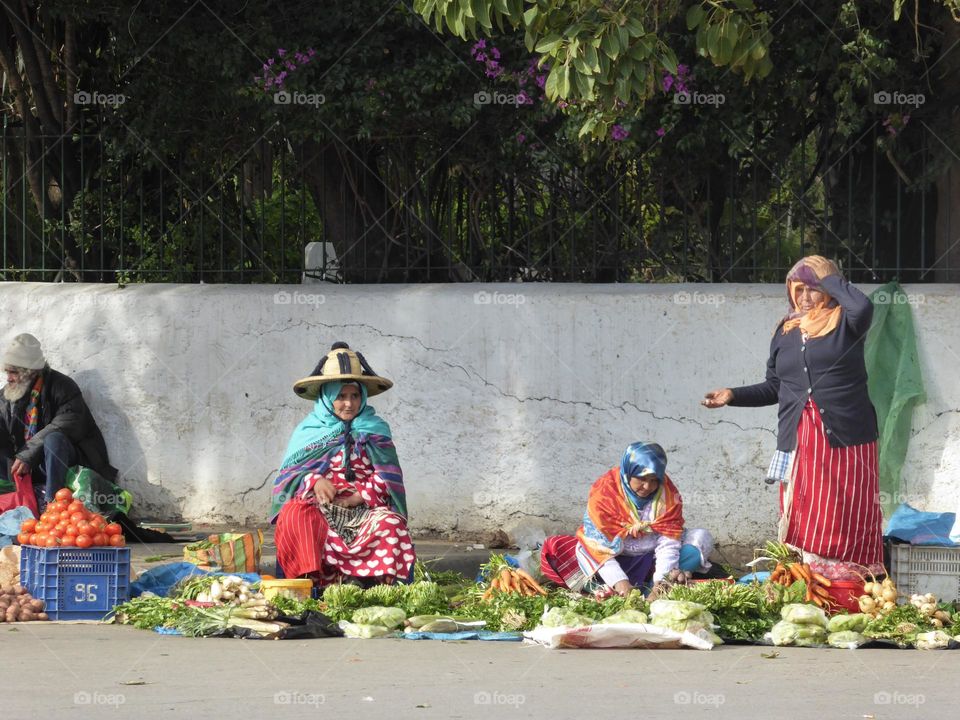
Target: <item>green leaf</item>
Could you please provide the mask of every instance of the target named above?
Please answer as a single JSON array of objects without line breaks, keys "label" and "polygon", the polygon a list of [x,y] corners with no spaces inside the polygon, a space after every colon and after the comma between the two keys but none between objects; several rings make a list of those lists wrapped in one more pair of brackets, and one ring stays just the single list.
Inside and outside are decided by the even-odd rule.
[{"label": "green leaf", "polygon": [[660,62],[669,73],[676,76],[678,69],[678,62],[675,54],[672,49],[665,46],[660,57]]},{"label": "green leaf", "polygon": [[554,52],[563,42],[563,38],[555,33],[554,32],[541,40],[535,47],[535,51],[540,53],[547,54]]},{"label": "green leaf", "polygon": [[596,49],[591,45],[587,45],[585,49],[585,61],[591,70],[591,74],[599,72],[598,55]]},{"label": "green leaf", "polygon": [[563,99],[567,99],[570,95],[571,69],[569,65],[564,63],[561,77],[559,82],[558,91],[559,96]]},{"label": "green leaf", "polygon": [[476,17],[477,20],[482,27],[488,30],[492,30],[492,25],[489,13],[489,7],[486,2],[486,0],[474,0]]},{"label": "green leaf", "polygon": [[578,138],[582,138],[586,135],[591,134],[597,124],[597,116],[593,116],[588,118],[581,127],[578,133]]},{"label": "green leaf", "polygon": [[688,30],[692,30],[700,25],[706,14],[702,5],[694,5],[689,8],[686,17],[686,22]]},{"label": "green leaf", "polygon": [[624,26],[620,26],[617,28],[619,40],[619,44],[621,48],[625,48],[629,47],[630,43],[630,34]]},{"label": "green leaf", "polygon": [[645,34],[644,26],[636,18],[629,18],[625,24],[631,36],[635,37],[639,37]]},{"label": "green leaf", "polygon": [[545,92],[548,98],[549,99],[553,100],[557,98],[559,89],[559,80],[562,66],[559,64],[554,64],[549,72],[545,86]]},{"label": "green leaf", "polygon": [[578,91],[580,97],[588,101],[593,99],[593,78],[587,75],[578,72],[574,74]]},{"label": "green leaf", "polygon": [[534,6],[523,13],[523,18],[524,24],[528,27],[533,24],[537,17],[539,13],[538,7]]},{"label": "green leaf", "polygon": [[535,49],[535,45],[536,41],[535,37],[530,28],[529,27],[525,29],[524,40],[525,46],[528,52],[533,53]]},{"label": "green leaf", "polygon": [[709,26],[707,33],[707,47],[710,55],[714,58],[718,58],[720,54],[720,26],[716,24]]},{"label": "green leaf", "polygon": [[603,36],[601,43],[601,48],[604,54],[614,61],[616,59],[620,51],[620,47],[618,36],[613,32],[609,32]]},{"label": "green leaf", "polygon": [[755,39],[750,54],[751,57],[754,61],[758,61],[764,58],[767,52],[767,48],[761,43],[759,39]]},{"label": "green leaf", "polygon": [[496,9],[501,13],[509,15],[510,13],[510,9],[507,0],[495,0],[494,4]]}]

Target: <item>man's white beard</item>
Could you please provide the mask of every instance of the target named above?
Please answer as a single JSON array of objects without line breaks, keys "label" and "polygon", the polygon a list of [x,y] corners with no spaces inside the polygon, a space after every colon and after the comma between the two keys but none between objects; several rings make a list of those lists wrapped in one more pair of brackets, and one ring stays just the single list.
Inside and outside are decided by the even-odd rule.
[{"label": "man's white beard", "polygon": [[10,402],[16,402],[22,398],[31,391],[36,379],[37,374],[31,374],[30,376],[16,383],[7,383],[3,389],[3,397]]}]

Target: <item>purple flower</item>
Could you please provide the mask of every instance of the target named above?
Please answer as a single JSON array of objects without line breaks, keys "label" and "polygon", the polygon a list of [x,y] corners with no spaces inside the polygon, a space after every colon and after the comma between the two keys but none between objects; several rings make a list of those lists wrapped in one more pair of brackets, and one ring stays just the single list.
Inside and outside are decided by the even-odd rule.
[{"label": "purple flower", "polygon": [[280,74],[276,77],[276,81],[278,84],[283,82],[287,76],[289,74],[285,71],[283,71],[279,73]]},{"label": "purple flower", "polygon": [[533,104],[533,100],[525,92],[521,90],[517,95],[518,104],[524,105],[529,104]]},{"label": "purple flower", "polygon": [[285,66],[291,71],[295,70],[297,66],[296,65],[295,63],[291,61],[286,61]]},{"label": "purple flower", "polygon": [[619,124],[613,124],[611,131],[611,138],[615,141],[623,141],[628,137],[630,133],[624,127]]},{"label": "purple flower", "polygon": [[475,43],[474,48],[475,49],[482,49],[486,48],[487,44],[485,39],[480,39]]},{"label": "purple flower", "polygon": [[518,133],[516,137],[518,144],[522,144],[526,141],[526,137],[524,133]]},{"label": "purple flower", "polygon": [[665,134],[665,130],[662,126],[656,130],[656,133],[657,137],[661,137],[662,138]]},{"label": "purple flower", "polygon": [[491,54],[494,59],[499,60],[501,56],[499,49],[495,48],[494,46],[491,50]]},{"label": "purple flower", "polygon": [[535,81],[537,86],[542,90],[545,86],[546,81],[547,77],[544,73],[544,75],[538,75]]},{"label": "purple flower", "polygon": [[475,55],[475,60],[482,63],[487,61],[487,57],[485,53],[479,52]]},{"label": "purple flower", "polygon": [[311,48],[309,48],[308,51],[308,56],[312,58],[316,53],[315,49]]},{"label": "purple flower", "polygon": [[672,86],[674,81],[674,77],[669,74],[664,74],[662,82],[663,84],[663,88],[665,92],[669,92]]},{"label": "purple flower", "polygon": [[267,67],[271,66],[274,64],[275,60],[272,58],[268,60]]},{"label": "purple flower", "polygon": [[677,69],[677,73],[680,78],[686,77],[689,71],[689,67],[684,64],[678,64]]},{"label": "purple flower", "polygon": [[278,48],[277,53],[277,55],[281,58],[285,56],[286,52],[286,50],[282,48]]}]

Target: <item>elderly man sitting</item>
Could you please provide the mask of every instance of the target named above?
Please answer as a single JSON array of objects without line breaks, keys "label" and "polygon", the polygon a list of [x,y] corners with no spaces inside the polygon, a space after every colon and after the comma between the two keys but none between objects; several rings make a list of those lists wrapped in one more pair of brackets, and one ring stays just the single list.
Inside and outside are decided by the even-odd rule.
[{"label": "elderly man sitting", "polygon": [[30,334],[17,335],[2,357],[7,380],[0,403],[0,476],[9,481],[13,477],[30,474],[42,506],[51,501],[58,489],[64,487],[67,470],[74,465],[83,465],[92,469],[108,480],[115,481],[118,471],[109,465],[105,441],[76,383],[69,377],[47,366],[39,341]]}]

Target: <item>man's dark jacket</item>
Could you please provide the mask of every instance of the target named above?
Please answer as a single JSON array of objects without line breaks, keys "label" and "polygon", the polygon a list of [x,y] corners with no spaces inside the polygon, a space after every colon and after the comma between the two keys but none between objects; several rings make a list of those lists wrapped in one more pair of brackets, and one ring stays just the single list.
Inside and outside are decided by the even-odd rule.
[{"label": "man's dark jacket", "polygon": [[107,450],[103,436],[84,400],[78,385],[69,377],[48,367],[41,371],[44,379],[40,400],[38,430],[29,442],[24,443],[24,420],[31,393],[12,403],[0,398],[0,452],[8,457],[14,455],[34,469],[43,463],[43,448],[44,437],[50,432],[61,431],[73,444],[79,452],[78,464],[88,467],[110,481],[116,481],[117,470],[110,465]]}]

